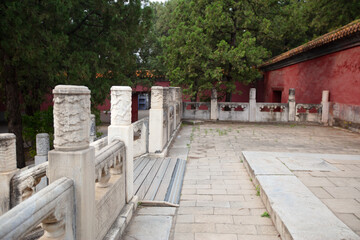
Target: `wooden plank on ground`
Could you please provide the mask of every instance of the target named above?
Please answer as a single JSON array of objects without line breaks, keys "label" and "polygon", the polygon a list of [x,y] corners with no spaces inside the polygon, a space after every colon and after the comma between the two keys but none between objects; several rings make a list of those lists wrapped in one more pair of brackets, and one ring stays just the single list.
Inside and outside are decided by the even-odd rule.
[{"label": "wooden plank on ground", "polygon": [[166,172],[166,170],[170,162],[170,160],[168,159],[164,159],[155,177],[144,198],[145,199],[150,201],[154,199],[159,188],[162,180]]},{"label": "wooden plank on ground", "polygon": [[[142,170],[139,175],[134,182],[134,191],[136,195],[138,195],[138,191],[140,187],[149,173],[157,159],[156,159],[152,158],[154,159],[149,159],[148,163]],[[139,198],[140,200],[140,197]]]},{"label": "wooden plank on ground", "polygon": [[144,197],[146,194],[154,179],[154,178],[158,171],[164,159],[165,158],[157,158],[155,162],[150,170],[149,170],[147,175],[142,183],[139,188],[136,194],[140,200],[144,199]]},{"label": "wooden plank on ground", "polygon": [[170,162],[167,168],[164,176],[161,182],[160,186],[156,195],[154,199],[156,201],[164,201],[166,194],[167,191],[171,180],[172,174],[174,170],[176,163],[177,160],[175,159],[169,159]]}]

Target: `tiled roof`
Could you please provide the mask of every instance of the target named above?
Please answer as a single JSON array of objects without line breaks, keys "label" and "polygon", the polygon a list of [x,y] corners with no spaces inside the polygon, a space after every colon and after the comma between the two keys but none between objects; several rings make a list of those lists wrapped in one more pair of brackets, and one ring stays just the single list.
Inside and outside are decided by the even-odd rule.
[{"label": "tiled roof", "polygon": [[302,53],[306,52],[310,50],[324,45],[340,39],[351,35],[357,32],[360,32],[360,19],[358,19],[340,28],[319,37],[313,40],[293,49],[286,52],[271,59],[266,62],[258,67],[261,68],[268,66],[281,61]]}]

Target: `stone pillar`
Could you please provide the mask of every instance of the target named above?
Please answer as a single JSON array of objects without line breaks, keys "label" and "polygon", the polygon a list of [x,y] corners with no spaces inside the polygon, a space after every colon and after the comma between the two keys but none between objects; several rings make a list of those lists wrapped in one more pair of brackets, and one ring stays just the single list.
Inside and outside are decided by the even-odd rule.
[{"label": "stone pillar", "polygon": [[217,91],[214,87],[211,92],[211,115],[210,119],[214,121],[216,121],[218,118],[218,108],[217,95]]},{"label": "stone pillar", "polygon": [[88,240],[89,239],[95,239],[95,152],[94,148],[89,146],[90,126],[90,90],[84,86],[59,85],[53,90],[54,98],[54,150],[49,152],[49,165],[47,171],[50,183],[62,177],[66,177],[71,178],[74,182],[75,209],[76,229],[76,239]]},{"label": "stone pillar", "polygon": [[252,88],[250,89],[249,98],[249,121],[251,122],[255,122],[256,120],[256,92],[256,88]]},{"label": "stone pillar", "polygon": [[296,109],[295,94],[295,90],[294,88],[290,88],[289,91],[288,103],[289,109],[289,118],[288,120],[292,122],[292,121],[296,121]]},{"label": "stone pillar", "polygon": [[322,93],[322,103],[321,101],[322,107],[322,113],[321,122],[325,125],[327,126],[328,125],[329,117],[329,92],[328,90],[324,90]]},{"label": "stone pillar", "polygon": [[180,124],[181,118],[182,117],[181,112],[182,108],[181,103],[182,99],[181,98],[181,88],[179,87],[175,87],[175,107],[176,105],[175,114],[176,117],[175,122],[176,123],[175,128]]},{"label": "stone pillar", "polygon": [[127,86],[112,86],[111,89],[111,124],[108,128],[108,143],[110,144],[115,138],[120,140],[124,142],[126,150],[125,174],[125,178],[126,199],[127,203],[130,202],[133,196],[133,131],[133,127],[131,121],[132,89]]},{"label": "stone pillar", "polygon": [[163,105],[164,99],[164,91],[163,87],[157,86],[153,86],[151,89],[151,108],[149,112],[149,152],[152,153],[159,153],[162,151],[163,147],[163,130],[164,112],[164,108],[163,110],[164,104]]},{"label": "stone pillar", "polygon": [[12,178],[17,171],[16,154],[16,136],[12,133],[5,133],[0,135],[0,216],[6,212],[10,209],[10,183]]},{"label": "stone pillar", "polygon": [[93,143],[96,137],[96,119],[94,114],[91,114],[90,116],[91,120],[90,129],[90,144],[92,141]]},{"label": "stone pillar", "polygon": [[[45,133],[41,133],[36,135],[36,153],[37,155],[35,157],[35,165],[38,165],[48,161],[48,153],[50,149],[49,138],[49,134]],[[48,185],[47,182],[47,176],[43,177],[38,185],[36,185],[36,191],[39,191]]]}]

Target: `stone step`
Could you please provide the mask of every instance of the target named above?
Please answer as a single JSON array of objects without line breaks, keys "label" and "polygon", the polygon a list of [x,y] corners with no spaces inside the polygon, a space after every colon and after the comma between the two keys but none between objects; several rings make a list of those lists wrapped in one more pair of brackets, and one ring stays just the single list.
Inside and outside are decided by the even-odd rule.
[{"label": "stone step", "polygon": [[337,240],[341,239],[352,240],[359,240],[360,237],[356,234],[330,211],[295,175],[271,153],[259,152],[247,152],[243,151],[243,158],[245,165],[255,185],[259,188],[261,197],[278,231],[283,239],[305,240],[309,239],[316,240]]},{"label": "stone step", "polygon": [[170,183],[167,193],[165,197],[165,201],[168,202],[175,204],[179,204],[182,186],[183,181],[186,167],[186,161],[181,159],[177,159],[177,161]]},{"label": "stone step", "polygon": [[160,158],[145,156],[134,160],[134,187],[135,195],[139,196],[139,201],[151,205],[166,205],[173,206],[178,204],[179,202],[186,163],[184,160],[171,158]]}]

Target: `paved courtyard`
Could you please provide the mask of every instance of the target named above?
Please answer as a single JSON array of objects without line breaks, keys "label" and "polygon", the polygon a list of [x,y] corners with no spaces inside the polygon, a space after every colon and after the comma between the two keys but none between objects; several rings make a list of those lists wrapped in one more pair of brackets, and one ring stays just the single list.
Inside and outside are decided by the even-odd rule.
[{"label": "paved courtyard", "polygon": [[[206,123],[202,125],[188,126],[184,128],[192,128],[191,141],[181,198],[180,206],[177,211],[172,231],[173,239],[225,239],[259,239],[263,240],[280,238],[270,218],[260,216],[267,211],[259,195],[259,189],[255,187],[245,168],[240,156],[242,151],[294,152],[303,153],[338,154],[360,154],[360,134],[334,128],[317,126],[269,124]],[[294,171],[295,175],[340,219],[355,232],[360,236],[360,161],[348,161],[327,160],[340,171],[332,172],[314,171],[310,172]]]}]

